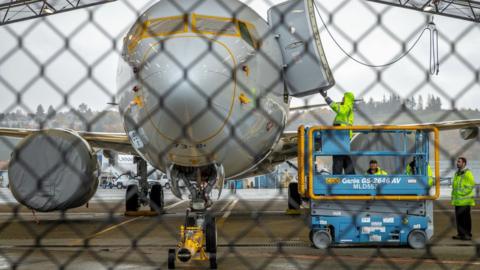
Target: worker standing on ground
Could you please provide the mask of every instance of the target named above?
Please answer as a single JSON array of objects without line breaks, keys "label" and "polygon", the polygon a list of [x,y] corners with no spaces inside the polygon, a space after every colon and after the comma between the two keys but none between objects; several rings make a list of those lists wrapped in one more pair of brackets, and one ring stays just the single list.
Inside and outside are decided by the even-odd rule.
[{"label": "worker standing on ground", "polygon": [[[336,114],[333,124],[335,126],[352,126],[354,121],[354,94],[350,92],[346,92],[341,103],[335,102],[330,99],[327,95],[326,91],[320,91],[326,102],[332,109]],[[333,158],[332,174],[355,174],[353,162],[350,156],[344,155],[334,155]],[[350,140],[352,137],[353,132],[350,129]]]},{"label": "worker standing on ground", "polygon": [[381,169],[378,165],[378,162],[375,160],[371,160],[369,164],[369,169],[367,170],[367,174],[372,175],[388,175],[388,174],[385,170]]},{"label": "worker standing on ground", "polygon": [[457,230],[457,235],[452,237],[453,239],[460,240],[472,240],[471,225],[471,206],[475,206],[474,191],[475,183],[473,174],[467,167],[466,169],[467,162],[466,158],[460,156],[457,160],[457,171],[453,178],[451,200],[452,205],[455,206],[455,211]]}]

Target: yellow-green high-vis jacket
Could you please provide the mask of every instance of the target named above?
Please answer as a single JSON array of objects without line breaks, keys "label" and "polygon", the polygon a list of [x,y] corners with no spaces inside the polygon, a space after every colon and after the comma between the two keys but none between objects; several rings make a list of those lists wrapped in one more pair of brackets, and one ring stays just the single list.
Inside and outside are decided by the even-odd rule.
[{"label": "yellow-green high-vis jacket", "polygon": [[[336,114],[333,124],[335,125],[346,126],[352,126],[354,121],[354,94],[350,92],[346,92],[344,95],[344,100],[343,104],[341,103],[336,102],[332,102],[331,101],[330,106],[332,109]],[[350,131],[350,135],[352,138],[352,131]]]},{"label": "yellow-green high-vis jacket", "polygon": [[[432,186],[434,182],[434,178],[433,175],[432,170],[429,164],[427,166],[428,182],[428,186],[430,187]],[[412,170],[410,166],[411,165],[407,165],[406,171],[406,175],[412,175]]]},{"label": "yellow-green high-vis jacket", "polygon": [[378,168],[376,172],[377,173],[372,173],[371,169],[368,169],[366,173],[366,174],[375,175],[388,175],[388,172],[387,172],[379,167]]},{"label": "yellow-green high-vis jacket", "polygon": [[453,179],[452,186],[451,200],[451,204],[455,206],[475,206],[474,191],[475,183],[473,173],[468,169],[464,169],[464,170],[456,172]]}]

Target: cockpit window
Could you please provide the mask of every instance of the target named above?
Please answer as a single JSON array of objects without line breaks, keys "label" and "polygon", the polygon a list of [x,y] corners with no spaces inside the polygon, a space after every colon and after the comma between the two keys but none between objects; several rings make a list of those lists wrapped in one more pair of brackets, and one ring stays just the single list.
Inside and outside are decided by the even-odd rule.
[{"label": "cockpit window", "polygon": [[238,28],[235,20],[231,18],[227,18],[210,16],[205,16],[201,15],[193,14],[192,23],[192,28],[193,32],[205,34],[223,35],[234,36],[239,36]]},{"label": "cockpit window", "polygon": [[250,45],[255,48],[256,47],[253,39],[248,29],[247,25],[243,22],[239,21],[238,24],[239,24],[239,28],[242,39],[248,43]]},{"label": "cockpit window", "polygon": [[219,17],[194,14],[192,16],[192,31],[197,33],[206,34],[211,34],[219,36],[235,36],[240,37],[246,42],[253,47],[257,49],[259,48],[260,44],[255,28],[252,24],[231,18]]},{"label": "cockpit window", "polygon": [[188,31],[187,17],[183,16],[177,16],[173,17],[169,17],[156,19],[149,21],[148,28],[148,35],[153,36],[158,36],[169,35],[177,33],[183,33]]},{"label": "cockpit window", "polygon": [[[231,18],[193,14],[192,13],[191,24],[192,32],[203,34],[207,34],[219,36],[229,36],[240,37],[249,45],[256,49],[260,48],[260,43],[258,35],[254,25],[250,23]],[[141,21],[137,22],[135,26],[126,38],[128,51],[130,53],[135,50],[141,40],[152,37],[165,36],[176,34],[189,32],[188,15],[182,15],[180,16],[176,16],[151,19],[143,22]]]},{"label": "cockpit window", "polygon": [[251,37],[254,44],[253,46],[255,49],[259,49],[261,46],[261,38],[257,31],[256,27],[252,24],[248,23],[244,23],[246,24],[249,31],[249,33]]},{"label": "cockpit window", "polygon": [[173,16],[171,17],[167,17],[154,19],[143,22],[137,22],[130,34],[126,37],[128,46],[129,53],[131,53],[138,45],[140,41],[146,38],[161,36],[166,36],[179,33],[184,33],[188,32],[188,16]]}]

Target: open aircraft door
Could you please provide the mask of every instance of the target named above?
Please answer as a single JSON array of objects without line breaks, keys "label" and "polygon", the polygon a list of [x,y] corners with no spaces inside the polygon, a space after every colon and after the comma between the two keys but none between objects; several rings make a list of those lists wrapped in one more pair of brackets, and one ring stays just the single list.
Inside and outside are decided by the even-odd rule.
[{"label": "open aircraft door", "polygon": [[268,18],[269,24],[277,36],[282,52],[283,59],[285,67],[285,75],[288,89],[290,96],[299,97],[315,94],[320,90],[326,90],[333,86],[335,82],[326,58],[321,41],[316,20],[313,0],[290,0],[270,8],[268,12]]}]

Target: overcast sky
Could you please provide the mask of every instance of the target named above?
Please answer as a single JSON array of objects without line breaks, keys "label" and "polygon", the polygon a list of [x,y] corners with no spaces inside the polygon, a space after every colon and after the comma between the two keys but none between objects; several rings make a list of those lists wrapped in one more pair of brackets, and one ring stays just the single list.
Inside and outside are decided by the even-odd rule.
[{"label": "overcast sky", "polygon": [[[118,52],[123,35],[135,20],[140,12],[156,1],[137,0],[129,2],[136,8],[132,10],[121,1],[93,8],[94,24],[88,20],[88,11],[82,10],[55,15],[43,20],[34,20],[0,27],[0,112],[12,112],[15,108],[17,93],[21,92],[22,103],[33,112],[39,103],[61,108],[63,101],[62,95],[75,86],[79,88],[69,95],[69,104],[75,108],[81,103],[86,103],[96,110],[108,108],[106,104],[116,92],[116,68],[119,56]],[[435,20],[440,34],[439,51],[441,62],[439,75],[429,77],[433,83],[418,87],[421,82],[425,81],[429,62],[429,36],[425,35],[407,58],[382,71],[382,83],[377,83],[377,70],[360,65],[350,60],[345,61],[345,56],[332,41],[325,31],[322,31],[322,40],[329,63],[334,70],[334,74],[337,84],[329,93],[335,99],[340,98],[342,89],[352,91],[367,99],[371,97],[378,99],[392,90],[404,97],[410,96],[414,90],[419,88],[415,95],[440,94],[446,104],[455,99],[458,107],[480,108],[480,85],[475,76],[480,68],[480,25],[454,19],[437,16]],[[409,41],[407,48],[425,24],[425,15],[417,12],[354,0],[349,1],[323,0],[321,4],[325,10],[331,11],[337,8],[340,3],[347,2],[345,6],[335,13],[333,18],[335,27],[330,26],[333,35],[348,52],[352,47],[351,41],[343,38],[344,34],[357,41],[367,29],[376,24],[376,16],[372,11],[382,12],[383,27],[375,27],[373,31],[358,44],[358,49],[365,58],[354,56],[362,60],[366,59],[373,64],[383,64],[392,60],[402,50],[399,41]],[[264,18],[271,3],[278,3],[283,1],[272,1],[255,0],[246,2]],[[44,77],[37,80],[40,70],[39,63],[45,65],[44,75],[57,86],[57,90],[49,85]],[[306,100],[310,103],[323,103],[323,100],[316,96],[301,100],[296,100],[293,105],[299,105]],[[85,80],[88,72],[82,62],[93,67],[93,79]],[[64,39],[61,35],[69,36],[70,52],[64,49]],[[461,58],[451,54],[451,42],[455,42],[455,50]],[[18,49],[17,36],[22,37],[23,50]],[[116,41],[117,50],[113,50],[112,41]],[[395,39],[388,35],[387,31],[395,35]],[[336,29],[340,29],[343,33],[339,33]]]}]

